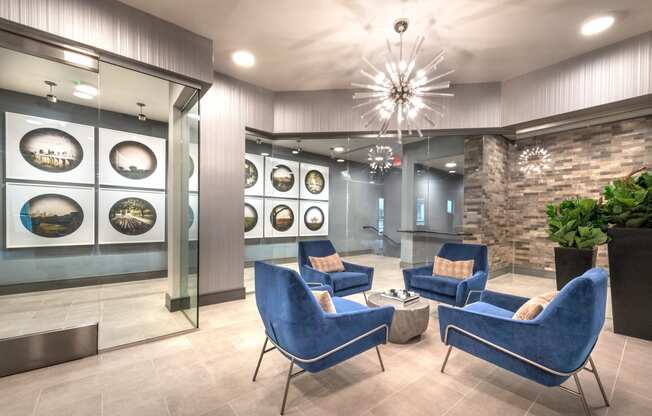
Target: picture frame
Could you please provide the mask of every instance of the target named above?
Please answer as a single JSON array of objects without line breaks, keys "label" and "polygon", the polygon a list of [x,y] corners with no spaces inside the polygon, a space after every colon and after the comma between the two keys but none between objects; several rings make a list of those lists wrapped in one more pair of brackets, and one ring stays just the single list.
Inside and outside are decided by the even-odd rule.
[{"label": "picture frame", "polygon": [[264,238],[265,220],[264,199],[259,197],[245,197],[244,204],[244,239]]},{"label": "picture frame", "polygon": [[5,196],[5,245],[7,249],[46,247],[80,246],[95,245],[95,194],[94,189],[90,187],[55,185],[48,185],[21,183],[7,183]]},{"label": "picture frame", "polygon": [[99,128],[98,150],[99,180],[100,185],[158,190],[166,190],[167,141],[166,139],[115,130]]},{"label": "picture frame", "polygon": [[265,188],[264,192],[266,197],[283,198],[299,198],[299,162],[270,157],[265,157]]},{"label": "picture frame", "polygon": [[5,179],[74,184],[95,184],[95,127],[63,121],[15,113],[5,112]]},{"label": "picture frame", "polygon": [[265,227],[264,234],[265,238],[282,237],[295,237],[299,235],[299,201],[291,199],[267,198],[265,201]]},{"label": "picture frame", "polygon": [[306,163],[301,163],[300,166],[300,198],[303,199],[327,201],[329,200],[329,184],[330,180],[329,173],[329,167]]},{"label": "picture frame", "polygon": [[245,155],[244,170],[245,168],[244,176],[245,196],[264,196],[264,188],[265,180],[264,178],[265,172],[264,168],[265,158],[259,155],[246,153]]},{"label": "picture frame", "polygon": [[329,205],[327,201],[320,201],[300,200],[299,219],[299,236],[327,236],[329,233]]},{"label": "picture frame", "polygon": [[111,244],[157,243],[165,242],[166,222],[166,196],[164,192],[122,189],[104,188],[99,190],[98,207],[98,243],[102,245]]}]

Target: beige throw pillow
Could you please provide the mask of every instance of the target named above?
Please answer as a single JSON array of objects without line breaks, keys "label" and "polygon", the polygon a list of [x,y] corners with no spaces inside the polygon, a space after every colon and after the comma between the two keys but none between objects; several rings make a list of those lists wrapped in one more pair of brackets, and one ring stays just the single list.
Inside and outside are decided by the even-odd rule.
[{"label": "beige throw pillow", "polygon": [[333,302],[329,292],[327,291],[311,291],[324,312],[329,313],[337,313]]},{"label": "beige throw pillow", "polygon": [[452,261],[442,257],[436,256],[434,260],[433,275],[455,278],[461,280],[472,276],[474,264],[474,260]]},{"label": "beige throw pillow", "polygon": [[340,257],[337,253],[332,254],[332,255],[324,257],[317,257],[309,256],[310,262],[313,268],[319,271],[327,273],[336,272],[342,272],[346,270]]},{"label": "beige throw pillow", "polygon": [[532,320],[536,318],[550,303],[554,299],[558,292],[557,291],[553,291],[532,298],[522,305],[513,315],[513,319],[518,320]]}]

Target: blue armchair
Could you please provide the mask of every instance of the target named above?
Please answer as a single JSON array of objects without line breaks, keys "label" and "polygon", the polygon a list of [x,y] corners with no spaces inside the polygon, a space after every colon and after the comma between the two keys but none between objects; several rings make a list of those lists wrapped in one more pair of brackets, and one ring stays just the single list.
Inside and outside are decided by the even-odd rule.
[{"label": "blue armchair", "polygon": [[483,245],[456,243],[445,243],[439,251],[438,256],[454,261],[474,259],[473,275],[467,279],[461,280],[443,276],[433,275],[433,262],[421,267],[403,270],[405,288],[418,293],[422,296],[433,300],[457,306],[463,306],[470,300],[473,295],[479,295],[485,288],[489,272],[487,253],[487,247]]},{"label": "blue armchair", "polygon": [[313,268],[309,260],[309,256],[318,257],[324,257],[336,253],[335,248],[329,240],[310,240],[298,242],[298,262],[302,278],[308,282],[314,282],[324,284],[333,288],[334,295],[340,297],[362,292],[366,296],[365,292],[371,289],[373,280],[374,268],[343,262],[346,270],[343,272],[323,273]]},{"label": "blue armchair", "polygon": [[[482,292],[480,301],[461,308],[439,305],[438,309],[441,339],[449,347],[441,369],[443,373],[453,346],[459,349],[540,384],[550,387],[559,387],[580,399],[586,414],[590,416],[590,410],[577,374],[583,369],[594,374],[606,406],[610,406],[591,354],[604,323],[607,291],[607,272],[603,269],[595,268],[574,279],[562,289],[549,305],[534,320],[524,321],[512,319],[514,312],[529,299],[487,291]],[[577,386],[577,391],[560,385],[572,376]]]},{"label": "blue armchair", "polygon": [[[392,307],[369,308],[355,302],[336,297],[332,298],[337,313],[333,314],[323,312],[308,286],[295,271],[261,262],[255,262],[256,303],[265,328],[266,337],[253,378],[255,382],[264,354],[276,349],[291,361],[290,362],[280,414],[284,413],[290,380],[305,371],[313,373],[329,368],[367,350],[375,347],[383,372],[384,368],[378,345],[386,343],[394,312]],[[301,368],[297,373],[292,372],[295,365]],[[274,346],[267,349],[268,341]]]}]

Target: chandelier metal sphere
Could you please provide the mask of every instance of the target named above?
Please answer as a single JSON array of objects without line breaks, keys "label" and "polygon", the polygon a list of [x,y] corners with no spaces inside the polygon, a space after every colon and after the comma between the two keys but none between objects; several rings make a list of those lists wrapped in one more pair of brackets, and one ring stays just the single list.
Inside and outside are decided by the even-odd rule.
[{"label": "chandelier metal sphere", "polygon": [[403,127],[411,135],[414,128],[421,138],[423,134],[417,124],[417,117],[422,116],[431,126],[436,127],[437,123],[432,118],[443,117],[443,106],[434,101],[440,97],[453,97],[453,93],[436,92],[450,88],[450,81],[441,80],[455,71],[451,70],[440,74],[435,74],[437,68],[444,60],[444,51],[439,52],[424,68],[416,70],[416,61],[425,39],[422,35],[418,37],[409,56],[403,57],[403,35],[408,27],[408,19],[400,18],[394,24],[394,29],[400,36],[398,59],[394,56],[391,43],[387,39],[387,47],[388,53],[383,70],[379,69],[363,56],[364,61],[373,73],[361,68],[360,73],[374,83],[363,84],[353,82],[352,86],[367,90],[363,92],[357,92],[352,96],[356,100],[365,100],[352,108],[372,107],[360,116],[367,121],[364,128],[378,121],[380,125],[378,137],[386,133],[393,118],[395,118],[398,139],[401,143]]},{"label": "chandelier metal sphere", "polygon": [[393,152],[392,147],[378,144],[368,150],[368,160],[371,174],[378,174],[382,175],[390,170],[394,160]]}]

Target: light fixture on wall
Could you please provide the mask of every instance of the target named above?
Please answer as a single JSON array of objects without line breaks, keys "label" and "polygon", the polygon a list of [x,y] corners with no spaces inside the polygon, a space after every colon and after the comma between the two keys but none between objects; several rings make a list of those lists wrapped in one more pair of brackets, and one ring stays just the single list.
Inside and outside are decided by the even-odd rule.
[{"label": "light fixture on wall", "polygon": [[537,144],[524,148],[520,153],[518,159],[518,163],[520,171],[527,176],[539,175],[550,168],[552,160],[550,153],[542,145]]},{"label": "light fixture on wall", "polygon": [[592,36],[600,33],[608,29],[612,26],[615,21],[614,16],[610,15],[604,15],[592,18],[584,22],[581,27],[581,31],[582,35],[587,36]]},{"label": "light fixture on wall", "polygon": [[392,165],[394,158],[393,151],[390,146],[377,144],[369,149],[368,154],[368,161],[370,169],[370,174],[375,175],[383,175],[389,171]]},{"label": "light fixture on wall", "polygon": [[135,104],[140,107],[139,108],[138,120],[142,121],[146,121],[147,119],[146,115],[145,115],[143,110],[146,105],[146,104],[138,102],[138,103]]},{"label": "light fixture on wall", "polygon": [[448,168],[454,168],[458,165],[457,164],[456,162],[449,162],[445,164],[445,167]]},{"label": "light fixture on wall", "polygon": [[294,149],[293,149],[291,153],[295,155],[298,155],[302,150],[300,146],[301,140],[297,140],[297,147]]},{"label": "light fixture on wall", "polygon": [[388,57],[385,61],[383,70],[379,69],[364,57],[363,60],[373,72],[369,73],[364,69],[359,70],[361,74],[372,81],[372,83],[352,83],[353,87],[361,88],[368,91],[354,93],[353,99],[364,101],[354,106],[356,108],[372,107],[361,115],[362,119],[368,118],[365,128],[378,120],[380,124],[378,138],[386,133],[395,114],[396,126],[399,144],[402,140],[402,133],[403,127],[411,135],[414,128],[421,138],[423,135],[415,120],[421,116],[434,128],[437,124],[431,117],[443,117],[443,106],[434,100],[444,97],[453,97],[452,93],[437,92],[450,88],[450,81],[442,81],[443,78],[453,73],[453,70],[438,74],[433,74],[444,60],[444,50],[437,54],[430,62],[420,69],[416,69],[416,61],[425,37],[418,37],[409,56],[403,56],[403,35],[408,27],[408,19],[400,18],[394,22],[394,30],[400,37],[398,60],[396,60],[389,40],[387,40]]},{"label": "light fixture on wall", "polygon": [[54,89],[57,85],[56,83],[52,81],[47,80],[43,82],[49,87],[49,93],[45,96],[48,102],[53,103],[57,103],[58,99],[56,95],[54,93]]},{"label": "light fixture on wall", "polygon": [[345,148],[341,146],[337,146],[330,149],[336,153],[341,153],[345,151]]}]

